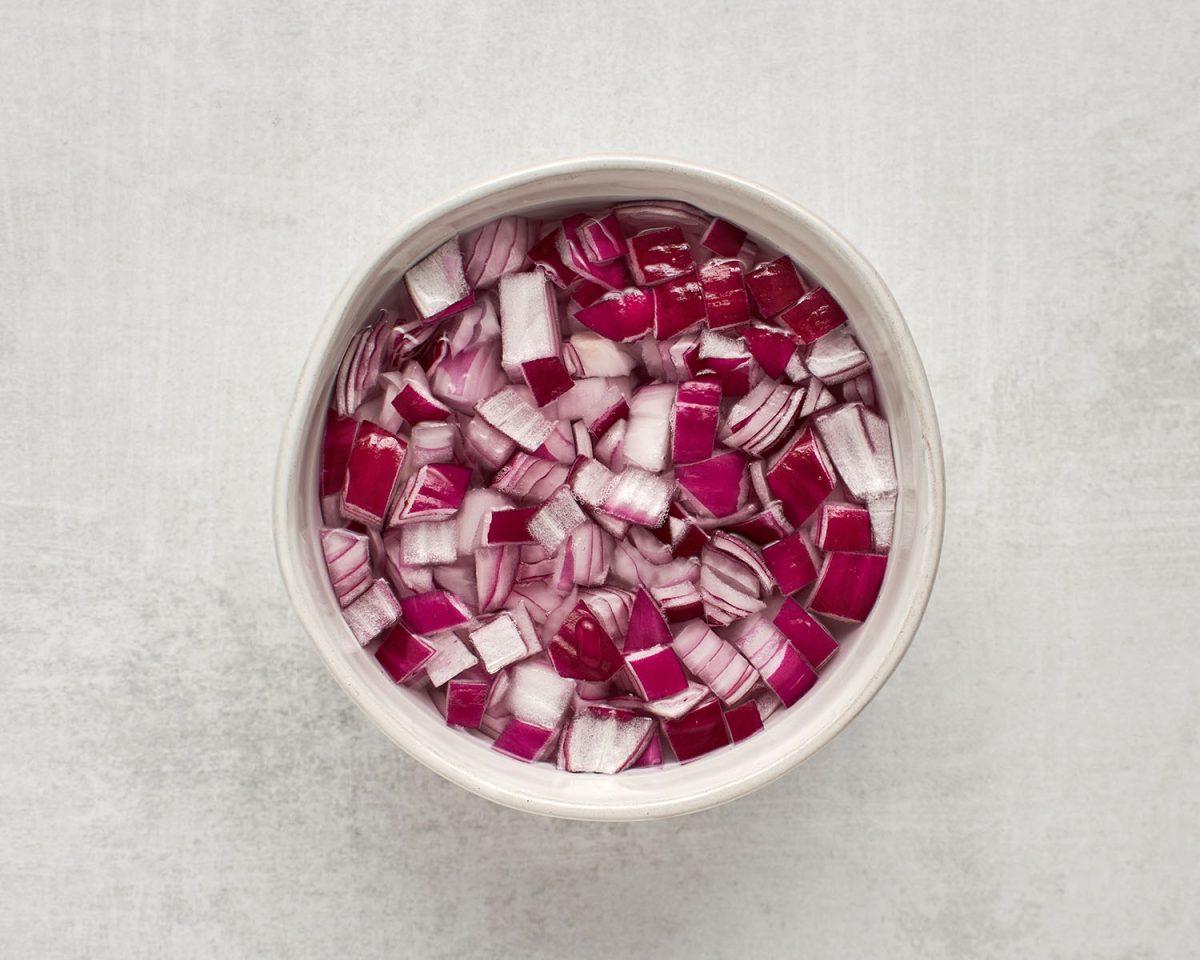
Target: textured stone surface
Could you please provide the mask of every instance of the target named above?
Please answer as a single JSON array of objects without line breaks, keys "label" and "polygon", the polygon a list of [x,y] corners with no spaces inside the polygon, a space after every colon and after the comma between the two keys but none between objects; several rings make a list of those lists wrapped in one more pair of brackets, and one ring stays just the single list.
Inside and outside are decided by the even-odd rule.
[{"label": "textured stone surface", "polygon": [[[1198,351],[1197,13],[1184,3],[840,4],[461,4],[266,4],[24,3],[0,1],[0,450],[0,650],[0,952],[16,957],[612,957],[1025,958],[1186,957],[1198,941],[1200,730]],[[325,672],[289,610],[271,551],[268,507],[278,431],[311,334],[349,269],[399,221],[456,187],[529,162],[594,150],[670,154],[738,172],[792,195],[844,230],[891,283],[925,356],[945,432],[950,506],[943,569],[921,634],[901,669],[862,718],[810,763],[753,797],[704,815],[652,825],[601,826],[537,820],[475,800],[398,753],[356,713]],[[564,924],[564,890],[580,912]],[[598,906],[579,891],[602,883]]]}]

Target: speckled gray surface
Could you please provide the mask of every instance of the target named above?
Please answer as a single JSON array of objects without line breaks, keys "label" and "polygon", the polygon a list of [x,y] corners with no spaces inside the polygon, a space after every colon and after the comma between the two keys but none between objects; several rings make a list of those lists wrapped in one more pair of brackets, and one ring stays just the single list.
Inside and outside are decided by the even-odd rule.
[{"label": "speckled gray surface", "polygon": [[[465,4],[453,16],[409,3],[271,4],[18,3],[0,2],[0,397],[3,401],[0,552],[4,669],[0,675],[0,953],[15,957],[541,957],[1180,958],[1200,942],[1197,733],[1200,724],[1198,352],[1200,13],[1181,3],[845,4]],[[395,223],[456,187],[529,162],[588,151],[650,151],[729,169],[795,197],[843,229],[892,284],[925,358],[944,428],[950,495],[944,564],[924,626],[902,667],[868,711],[814,760],[761,793],[717,811],[660,824],[605,826],[546,821],[496,808],[443,782],[396,751],[347,704],[291,616],[271,552],[268,503],[278,431],[311,334],[346,273]]]}]

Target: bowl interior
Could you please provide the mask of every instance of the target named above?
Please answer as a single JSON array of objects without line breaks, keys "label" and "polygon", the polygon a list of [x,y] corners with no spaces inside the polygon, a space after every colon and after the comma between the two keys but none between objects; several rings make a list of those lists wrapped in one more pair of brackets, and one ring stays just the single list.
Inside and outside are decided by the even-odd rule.
[{"label": "bowl interior", "polygon": [[[302,376],[281,452],[276,495],[276,539],[282,570],[296,609],[332,672],[355,702],[400,746],[447,778],[496,802],[545,814],[590,819],[636,819],[680,814],[725,802],[775,778],[823,745],[861,709],[892,671],[911,640],[928,599],[940,549],[944,505],[940,440],[924,372],[898,308],[874,270],[837,233],[802,209],[758,187],[709,171],[673,162],[628,158],[600,158],[562,163],[516,174],[464,193],[412,220],[341,292],[318,335]],[[735,222],[796,260],[844,304],[858,338],[872,360],[880,401],[891,427],[899,487],[894,544],[880,597],[866,624],[839,632],[842,647],[814,689],[792,708],[775,712],[759,735],[688,764],[630,771],[614,777],[568,774],[545,764],[524,765],[493,752],[484,737],[446,726],[427,696],[393,685],[370,655],[359,647],[344,624],[325,573],[318,534],[321,524],[315,487],[321,431],[330,386],[348,339],[393,293],[407,268],[446,239],[505,213],[531,213],[642,197],[682,200]]]}]

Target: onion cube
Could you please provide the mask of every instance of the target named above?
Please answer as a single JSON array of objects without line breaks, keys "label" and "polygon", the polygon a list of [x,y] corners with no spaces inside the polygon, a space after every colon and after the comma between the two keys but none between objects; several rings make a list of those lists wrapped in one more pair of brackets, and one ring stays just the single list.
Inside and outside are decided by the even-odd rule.
[{"label": "onion cube", "polygon": [[467,623],[471,620],[470,612],[457,597],[443,590],[435,590],[400,599],[401,616],[405,623],[416,632],[423,635],[430,635],[449,630]]},{"label": "onion cube", "polygon": [[331,409],[328,414],[323,436],[320,483],[320,492],[322,497],[340,494],[345,480],[348,463],[359,424],[352,416],[340,417]]},{"label": "onion cube", "polygon": [[756,267],[746,276],[746,284],[759,315],[765,319],[770,319],[802,298],[806,291],[806,286],[795,265],[786,255]]},{"label": "onion cube", "polygon": [[514,716],[536,725],[552,729],[558,726],[570,703],[575,690],[575,685],[572,679],[561,677],[546,659],[539,658],[517,662],[507,672],[509,684],[504,696],[503,705]]},{"label": "onion cube", "polygon": [[453,633],[447,633],[432,639],[436,652],[425,664],[426,673],[434,687],[442,686],[455,677],[477,664],[478,660],[458,636]]},{"label": "onion cube", "polygon": [[493,674],[505,667],[528,655],[525,641],[513,617],[507,613],[501,613],[493,619],[468,633],[469,640],[489,674]]},{"label": "onion cube", "polygon": [[666,518],[672,493],[672,485],[658,475],[636,467],[626,467],[616,478],[601,508],[612,516],[651,528],[661,526]]},{"label": "onion cube", "polygon": [[457,238],[447,241],[406,273],[404,279],[411,300],[422,317],[430,323],[466,309],[474,302],[474,296],[465,276],[463,261]]},{"label": "onion cube", "polygon": [[688,682],[678,657],[670,645],[662,645],[625,653],[625,664],[639,694],[647,700],[657,700],[672,696],[687,689]]},{"label": "onion cube", "polygon": [[482,545],[529,544],[537,542],[529,530],[529,522],[540,508],[534,507],[493,509],[484,516],[480,528]]},{"label": "onion cube", "polygon": [[457,543],[458,537],[457,524],[452,520],[411,523],[401,528],[400,539],[400,556],[402,564],[410,566],[425,566],[454,563],[458,559]]},{"label": "onion cube", "polygon": [[853,504],[825,502],[817,513],[815,540],[817,547],[824,551],[870,552],[872,548],[871,518],[867,509]]},{"label": "onion cube", "polygon": [[692,277],[684,277],[652,287],[654,337],[658,340],[666,340],[704,321],[706,317],[704,292],[700,282]]},{"label": "onion cube", "polygon": [[781,593],[786,595],[794,593],[814,580],[817,575],[817,556],[807,535],[801,531],[796,531],[788,536],[762,549],[762,558],[775,580]]},{"label": "onion cube", "polygon": [[772,495],[783,503],[785,513],[792,524],[797,526],[804,523],[833,490],[836,482],[833,464],[824,447],[810,428],[806,428],[796,434],[790,443],[772,461],[766,472],[766,483]]},{"label": "onion cube", "polygon": [[675,639],[673,648],[690,673],[709,687],[715,695],[727,704],[735,703],[747,694],[758,680],[758,674],[746,659],[730,644],[723,640],[704,624],[694,621],[686,626]]},{"label": "onion cube", "polygon": [[881,587],[887,564],[887,557],[883,554],[839,552],[826,553],[809,605],[812,611],[835,619],[853,622],[863,622],[872,609]]},{"label": "onion cube", "polygon": [[346,477],[341,496],[341,512],[348,518],[358,520],[367,525],[377,527],[381,525],[394,492],[407,451],[407,441],[368,421],[363,421],[359,426],[347,465]]},{"label": "onion cube", "polygon": [[750,320],[750,306],[742,266],[737,260],[726,260],[714,259],[705,263],[699,270],[699,277],[708,324],[711,329],[720,329],[746,323]]},{"label": "onion cube", "polygon": [[413,634],[400,624],[395,624],[383,637],[375,653],[375,657],[393,681],[399,684],[408,682],[415,678],[420,670],[435,653],[435,648],[424,639]]},{"label": "onion cube", "polygon": [[819,671],[837,652],[838,644],[831,634],[798,603],[790,597],[782,604],[773,621],[775,625],[813,668]]},{"label": "onion cube", "polygon": [[764,728],[763,720],[757,704],[753,699],[734,707],[726,709],[722,712],[732,743],[738,743]]},{"label": "onion cube", "polygon": [[722,394],[719,384],[711,382],[687,381],[680,384],[676,393],[673,414],[672,437],[672,459],[676,464],[696,462],[712,456],[720,419],[720,403]]},{"label": "onion cube", "polygon": [[368,537],[364,534],[357,534],[341,528],[332,529],[327,528],[321,530],[321,543],[331,584],[340,606],[345,607],[369,588],[372,579]]},{"label": "onion cube", "polygon": [[656,730],[653,718],[636,715],[632,711],[597,705],[590,705],[577,710],[565,725],[560,743],[559,766],[568,771],[613,774],[629,767],[644,750]]},{"label": "onion cube", "polygon": [[585,218],[578,228],[578,236],[585,254],[592,263],[601,264],[608,263],[624,255],[626,250],[626,243],[619,222],[614,214],[610,213],[600,218]]},{"label": "onion cube", "polygon": [[553,747],[558,730],[544,728],[514,717],[507,725],[493,743],[493,749],[516,759],[531,763],[545,758]]},{"label": "onion cube", "polygon": [[481,725],[487,706],[493,683],[491,679],[471,679],[460,677],[449,681],[446,692],[446,721],[448,725],[462,727],[468,729],[478,729]]},{"label": "onion cube", "polygon": [[805,343],[812,343],[846,323],[847,317],[839,304],[825,288],[817,287],[805,295],[797,302],[780,313],[777,319],[793,331]]},{"label": "onion cube", "polygon": [[712,698],[679,719],[662,720],[663,731],[677,759],[683,764],[732,743],[720,703]]},{"label": "onion cube", "polygon": [[555,551],[577,527],[586,522],[586,517],[566,486],[558,488],[548,501],[528,521],[528,530],[535,540],[550,551]]},{"label": "onion cube", "polygon": [[516,389],[509,387],[477,403],[476,408],[479,415],[493,427],[513,440],[527,451],[535,451],[543,444],[554,430],[555,425],[525,399]]},{"label": "onion cube", "polygon": [[367,590],[342,610],[343,617],[360,645],[365,646],[372,640],[395,622],[401,611],[401,606],[398,602],[391,587],[385,579],[380,578],[375,580]]},{"label": "onion cube", "polygon": [[587,605],[580,601],[568,614],[549,643],[548,648],[552,664],[561,676],[579,680],[604,681],[612,677],[622,666],[622,657],[613,640]]},{"label": "onion cube", "polygon": [[713,517],[731,516],[736,510],[745,490],[746,460],[737,452],[727,452],[697,463],[676,465],[676,480],[690,505]]},{"label": "onion cube", "polygon": [[643,231],[629,239],[629,262],[635,281],[641,286],[651,286],[665,282],[692,272],[695,268],[690,248],[680,227],[669,226]]},{"label": "onion cube", "polygon": [[722,257],[736,257],[740,251],[747,238],[746,231],[720,218],[714,218],[709,224],[700,240],[701,245]]},{"label": "onion cube", "polygon": [[828,384],[836,385],[855,377],[869,369],[870,363],[865,353],[851,334],[840,328],[810,345],[804,361],[805,366],[811,375]]}]

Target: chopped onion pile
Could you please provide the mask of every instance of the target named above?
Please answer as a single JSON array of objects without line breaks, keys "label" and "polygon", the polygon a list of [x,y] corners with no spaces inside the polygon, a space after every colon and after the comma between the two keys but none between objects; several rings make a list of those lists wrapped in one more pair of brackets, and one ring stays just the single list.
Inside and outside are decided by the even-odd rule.
[{"label": "chopped onion pile", "polygon": [[392,680],[428,695],[447,723],[492,739],[494,749],[524,762],[548,761],[572,772],[606,773],[691,760],[756,734],[770,715],[805,696],[838,650],[838,623],[862,623],[872,610],[886,571],[897,493],[889,427],[879,408],[869,363],[836,299],[789,260],[733,224],[674,201],[638,201],[543,222],[508,215],[445,243],[407,272],[397,308],[383,311],[351,340],[332,387],[320,462],[321,542],[333,592],[351,632]]}]

